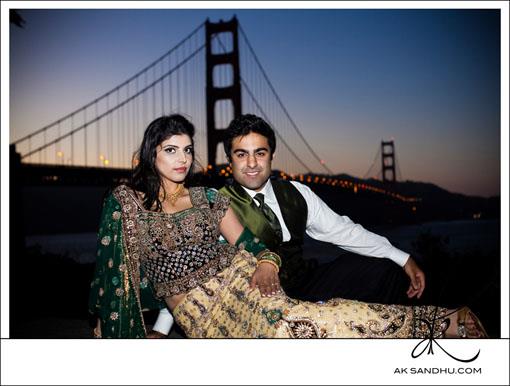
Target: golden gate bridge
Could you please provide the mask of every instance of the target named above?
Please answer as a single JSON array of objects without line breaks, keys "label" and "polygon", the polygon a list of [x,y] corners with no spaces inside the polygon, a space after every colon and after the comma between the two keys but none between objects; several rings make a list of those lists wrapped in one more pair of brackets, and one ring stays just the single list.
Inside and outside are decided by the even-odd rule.
[{"label": "golden gate bridge", "polygon": [[[243,28],[235,16],[231,20],[214,23],[208,20],[198,26],[175,46],[131,77],[83,106],[11,143],[11,154],[20,159],[24,167],[46,182],[57,181],[65,176],[74,175],[74,179],[99,175],[126,177],[132,166],[134,154],[147,124],[158,116],[177,112],[187,116],[194,124],[197,130],[195,141],[197,160],[203,174],[214,174],[219,177],[229,177],[230,171],[222,148],[223,133],[229,122],[243,112],[251,112],[263,117],[275,130],[278,140],[278,154],[273,163],[278,178],[292,179],[311,184],[323,184],[346,189],[352,189],[355,193],[361,190],[387,195],[400,201],[413,202],[417,199],[393,192],[389,183],[397,181],[394,141],[381,142],[381,147],[364,178],[374,175],[387,184],[383,186],[362,180],[343,179],[336,176],[309,143],[285,106],[255,52]],[[381,168],[376,168],[378,156],[381,156]]]}]

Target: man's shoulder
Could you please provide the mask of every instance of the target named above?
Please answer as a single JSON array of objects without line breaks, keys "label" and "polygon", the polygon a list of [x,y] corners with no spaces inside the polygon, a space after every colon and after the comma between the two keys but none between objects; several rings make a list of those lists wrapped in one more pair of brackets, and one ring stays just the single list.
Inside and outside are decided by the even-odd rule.
[{"label": "man's shoulder", "polygon": [[236,181],[234,180],[227,180],[224,186],[219,189],[218,192],[223,195],[226,196],[230,197],[239,196],[243,196],[248,195],[248,194],[243,186]]},{"label": "man's shoulder", "polygon": [[302,194],[314,194],[312,190],[306,185],[300,182],[296,181],[289,181],[289,183],[293,186]]},{"label": "man's shoulder", "polygon": [[296,181],[290,181],[290,183],[301,195],[305,200],[307,203],[314,202],[318,199],[319,199],[318,195],[308,186],[300,182]]},{"label": "man's shoulder", "polygon": [[295,186],[296,181],[292,181],[280,179],[275,179],[271,178],[269,181],[273,187],[282,187],[286,188],[290,186]]},{"label": "man's shoulder", "polygon": [[277,196],[295,197],[299,202],[300,198],[305,200],[305,203],[312,197],[315,195],[308,186],[296,181],[280,180],[272,180],[273,188]]},{"label": "man's shoulder", "polygon": [[299,189],[301,189],[307,186],[297,181],[289,181],[289,183],[293,185],[295,187]]}]

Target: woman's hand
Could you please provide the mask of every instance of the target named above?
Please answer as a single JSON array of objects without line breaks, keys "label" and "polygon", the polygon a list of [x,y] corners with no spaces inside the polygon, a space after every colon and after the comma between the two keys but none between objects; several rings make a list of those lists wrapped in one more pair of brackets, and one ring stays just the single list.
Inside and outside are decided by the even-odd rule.
[{"label": "woman's hand", "polygon": [[160,332],[155,330],[150,330],[152,331],[148,332],[146,337],[149,339],[160,339],[167,338],[167,335],[164,334]]},{"label": "woman's hand", "polygon": [[96,327],[93,330],[94,339],[95,338],[102,338],[101,330],[101,326],[100,319],[98,318],[96,323]]},{"label": "woman's hand", "polygon": [[280,283],[277,271],[273,264],[261,262],[258,266],[251,279],[250,284],[250,288],[253,289],[257,287],[263,297],[275,295],[276,293],[280,292]]}]

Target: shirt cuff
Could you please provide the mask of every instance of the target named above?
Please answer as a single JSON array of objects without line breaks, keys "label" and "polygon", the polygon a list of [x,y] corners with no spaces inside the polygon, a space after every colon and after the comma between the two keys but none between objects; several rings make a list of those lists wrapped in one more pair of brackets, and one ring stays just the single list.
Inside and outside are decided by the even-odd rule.
[{"label": "shirt cuff", "polygon": [[397,264],[402,267],[406,264],[407,261],[410,256],[411,255],[402,251],[397,248],[393,247],[389,258]]},{"label": "shirt cuff", "polygon": [[165,335],[168,335],[173,325],[174,321],[173,317],[167,308],[164,308],[160,310],[160,311],[156,321],[152,329]]}]

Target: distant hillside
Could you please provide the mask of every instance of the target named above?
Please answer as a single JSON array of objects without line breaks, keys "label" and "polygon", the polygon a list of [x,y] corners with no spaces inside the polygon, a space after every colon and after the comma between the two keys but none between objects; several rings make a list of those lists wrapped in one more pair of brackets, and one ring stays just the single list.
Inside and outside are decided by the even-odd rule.
[{"label": "distant hillside", "polygon": [[[393,184],[383,184],[380,180],[370,179],[365,180],[356,178],[346,174],[339,174],[334,177],[360,184],[366,184],[408,197],[415,197],[420,200],[412,204],[406,203],[397,204],[383,195],[367,192],[358,192],[352,196],[358,196],[369,195],[372,200],[376,200],[385,206],[391,206],[400,213],[395,221],[402,222],[446,221],[455,220],[480,219],[494,219],[500,217],[500,196],[487,198],[467,195],[456,193],[452,193],[432,183],[410,181],[400,182]],[[413,215],[409,217],[409,207]],[[377,222],[385,223],[384,218]],[[373,214],[368,217],[376,218]]]},{"label": "distant hillside", "polygon": [[[490,198],[472,197],[451,193],[433,184],[407,181],[390,186],[385,186],[378,180],[362,180],[343,174],[334,177],[361,185],[366,184],[407,196],[417,197],[422,200],[415,202],[404,202],[391,196],[367,190],[359,189],[355,192],[353,188],[334,186],[313,182],[316,176],[307,184],[337,213],[348,216],[354,221],[365,225],[376,224],[392,225],[417,223],[431,221],[442,221],[481,218],[499,218],[500,197]],[[22,187],[20,194],[21,199],[16,210],[22,223],[23,235],[93,232],[97,231],[102,202],[109,185],[75,185],[71,183],[67,186],[48,181]],[[218,188],[224,185],[226,178],[212,175],[201,177],[196,183]],[[278,176],[280,171],[275,171],[274,176]]]}]

